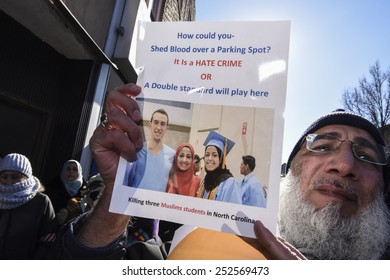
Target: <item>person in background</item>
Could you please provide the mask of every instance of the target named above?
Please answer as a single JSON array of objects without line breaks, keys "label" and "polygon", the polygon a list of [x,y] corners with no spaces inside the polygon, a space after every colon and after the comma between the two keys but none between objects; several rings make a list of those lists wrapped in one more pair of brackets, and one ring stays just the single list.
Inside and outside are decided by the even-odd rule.
[{"label": "person in background", "polygon": [[242,195],[242,204],[252,206],[261,207],[266,208],[266,203],[265,192],[263,186],[259,180],[258,180],[253,171],[255,169],[256,163],[255,158],[250,155],[242,156],[242,160],[240,166],[240,173],[245,176],[239,181],[240,188]]},{"label": "person in background", "polygon": [[66,208],[62,208],[57,214],[57,218],[61,224],[65,224],[79,215],[88,211],[92,208],[98,198],[100,194],[104,188],[104,184],[101,178],[100,174],[97,174],[90,177],[90,178],[86,184],[85,188],[83,187],[80,194],[82,197],[81,199],[77,198],[71,198],[68,202]]},{"label": "person in background", "polygon": [[58,176],[46,185],[44,193],[47,194],[52,202],[54,209],[58,217],[58,220],[61,225],[70,219],[82,213],[82,208],[80,203],[86,188],[86,183],[83,178],[82,168],[79,162],[73,159],[72,159],[65,162],[59,176]]},{"label": "person in background", "polygon": [[34,176],[30,162],[26,156],[16,153],[12,153],[5,156],[0,162],[0,259],[32,259],[37,256],[40,243],[46,240],[54,240],[57,229],[57,222],[53,208],[50,199],[46,195],[39,192],[40,184],[39,179]]},{"label": "person in background", "polygon": [[238,184],[231,173],[226,167],[226,158],[228,154],[233,147],[235,143],[229,139],[214,131],[210,131],[210,132],[204,143],[205,149],[205,154],[204,158],[206,175],[201,181],[198,188],[196,196],[200,198],[242,204],[241,196]]},{"label": "person in background", "polygon": [[194,159],[194,175],[198,176],[199,177],[201,176],[202,170],[201,163],[201,159],[198,154],[195,154]]}]

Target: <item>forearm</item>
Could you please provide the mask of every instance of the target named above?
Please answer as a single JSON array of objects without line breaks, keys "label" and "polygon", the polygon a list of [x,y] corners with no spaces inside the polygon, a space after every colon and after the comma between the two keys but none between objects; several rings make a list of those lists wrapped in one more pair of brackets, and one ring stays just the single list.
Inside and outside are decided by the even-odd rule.
[{"label": "forearm", "polygon": [[92,248],[103,247],[109,244],[121,236],[126,229],[130,219],[130,217],[125,215],[108,212],[111,196],[111,192],[106,191],[113,188],[107,188],[103,193],[98,202],[92,210],[84,222],[84,223],[77,235],[77,239],[84,245]]}]

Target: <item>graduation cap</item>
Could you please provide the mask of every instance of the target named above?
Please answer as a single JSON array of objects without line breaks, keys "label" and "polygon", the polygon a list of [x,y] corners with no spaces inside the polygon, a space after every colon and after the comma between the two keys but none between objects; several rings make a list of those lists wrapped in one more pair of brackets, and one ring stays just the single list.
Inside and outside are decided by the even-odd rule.
[{"label": "graduation cap", "polygon": [[214,146],[218,147],[223,153],[223,158],[222,167],[224,170],[225,166],[225,162],[227,154],[229,153],[235,144],[236,143],[232,141],[224,136],[220,134],[215,131],[210,131],[203,145],[207,147],[211,145]]}]

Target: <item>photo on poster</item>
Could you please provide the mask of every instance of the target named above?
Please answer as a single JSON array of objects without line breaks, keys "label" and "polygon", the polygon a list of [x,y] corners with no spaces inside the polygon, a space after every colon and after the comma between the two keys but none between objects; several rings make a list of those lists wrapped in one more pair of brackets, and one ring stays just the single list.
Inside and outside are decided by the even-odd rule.
[{"label": "photo on poster", "polygon": [[[143,116],[144,147],[137,154],[137,160],[133,162],[120,161],[110,207],[111,212],[162,220],[254,237],[253,224],[255,220],[260,220],[275,233],[279,190],[286,85],[289,32],[289,22],[248,22],[228,23],[170,22],[166,23],[140,23],[139,41],[137,46],[139,74],[137,83],[143,88],[142,94],[136,98]],[[243,156],[249,156],[255,164],[252,174],[257,180],[256,192],[244,196],[243,178],[245,173],[241,167]],[[193,177],[194,159],[195,153],[199,157],[201,170]],[[191,41],[188,36],[183,44],[184,34],[193,34]],[[219,49],[232,51],[211,52]],[[204,34],[210,34],[206,42]]]}]

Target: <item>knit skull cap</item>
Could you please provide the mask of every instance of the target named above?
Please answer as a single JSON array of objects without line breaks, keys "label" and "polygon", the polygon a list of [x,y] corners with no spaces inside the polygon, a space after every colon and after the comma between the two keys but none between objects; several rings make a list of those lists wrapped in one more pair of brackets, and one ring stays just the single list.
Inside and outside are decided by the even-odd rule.
[{"label": "knit skull cap", "polygon": [[288,159],[286,167],[286,173],[287,173],[291,165],[292,160],[296,155],[304,142],[307,135],[314,132],[323,127],[330,125],[346,125],[356,127],[364,130],[368,132],[374,139],[378,143],[376,144],[385,145],[384,139],[380,131],[371,122],[364,118],[351,112],[346,111],[343,109],[338,109],[328,114],[320,117],[313,122],[305,131],[301,136],[296,144],[293,149]]},{"label": "knit skull cap", "polygon": [[27,157],[21,154],[16,153],[12,153],[7,155],[1,160],[0,165],[0,172],[5,171],[14,171],[19,172],[28,177],[32,177],[32,169],[31,164]]}]

